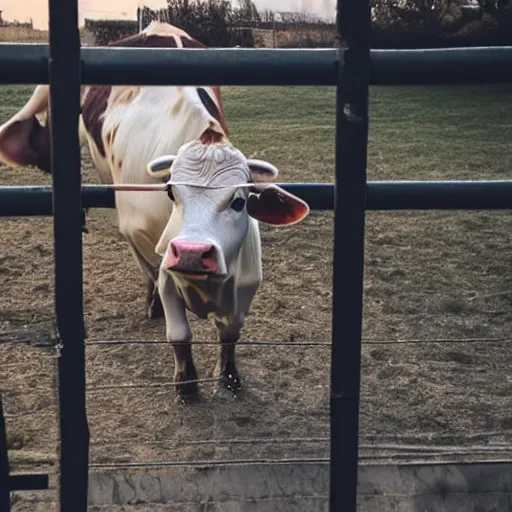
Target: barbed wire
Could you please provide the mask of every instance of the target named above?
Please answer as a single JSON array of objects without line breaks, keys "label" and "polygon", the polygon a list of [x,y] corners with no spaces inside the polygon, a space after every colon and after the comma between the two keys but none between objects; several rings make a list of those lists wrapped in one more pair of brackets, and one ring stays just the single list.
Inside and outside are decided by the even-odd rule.
[{"label": "barbed wire", "polygon": [[[107,463],[91,462],[88,468],[97,470],[108,469],[121,469],[126,468],[133,469],[137,468],[148,469],[185,466],[206,468],[211,467],[261,465],[319,464],[328,465],[330,461],[329,457],[323,457],[305,458],[267,459],[248,459],[199,460],[139,462],[115,462]],[[374,466],[387,466],[391,461],[402,466],[416,466],[420,464],[424,466],[447,466],[457,464],[511,464],[511,459],[495,458],[475,461],[453,460],[448,459],[436,460],[437,457],[445,456],[469,455],[445,452],[430,455],[430,459],[423,456],[417,459],[412,459],[410,454],[388,454],[380,456],[360,454],[357,458],[361,461],[366,461]],[[29,467],[33,465],[41,466],[41,462],[27,460],[23,465]],[[50,461],[44,464],[54,464]]]},{"label": "barbed wire", "polygon": [[204,383],[219,382],[223,379],[220,377],[216,378],[212,378],[194,379],[183,381],[177,382],[177,381],[157,383],[143,383],[113,384],[103,385],[87,386],[86,391],[89,392],[93,392],[105,390],[110,389],[126,389],[147,388],[154,389],[172,387],[179,385],[182,385],[196,383]]},{"label": "barbed wire", "polygon": [[58,389],[57,387],[52,388],[41,386],[33,387],[28,389],[14,388],[0,388],[0,394],[8,394],[12,395],[27,394],[33,394],[33,392],[41,392],[56,393]]},{"label": "barbed wire", "polygon": [[[126,468],[133,469],[137,468],[144,469],[164,468],[185,466],[206,468],[211,467],[243,466],[256,465],[281,465],[304,464],[317,464],[328,465],[331,460],[327,457],[305,457],[301,458],[285,458],[281,459],[259,458],[196,460],[140,462],[93,462],[89,463],[89,468],[98,470],[107,469],[121,469]],[[457,464],[511,464],[511,459],[498,458],[486,459],[476,461],[452,460],[448,459],[436,460],[437,457],[469,455],[474,454],[445,452],[432,454],[422,454],[422,458],[412,459],[410,453],[396,454],[387,454],[382,456],[365,454],[359,454],[358,459],[369,463],[374,466],[387,466],[391,461],[402,466],[416,466],[420,464],[424,466],[447,466]],[[23,466],[41,465],[41,461],[27,461]]]},{"label": "barbed wire", "polygon": [[[433,445],[419,444],[359,443],[359,449],[364,450],[371,450],[408,452],[465,453],[479,453],[512,452],[512,446],[499,444],[495,445]],[[221,445],[239,445],[257,444],[264,445],[268,444],[313,443],[326,443],[330,442],[330,437],[323,437],[253,438],[210,439],[190,441],[178,440],[180,446],[175,446],[174,449],[179,450],[184,446]],[[91,445],[111,446],[135,443],[135,444],[154,445],[156,446],[164,444],[169,445],[170,440],[140,440],[139,438],[125,439],[120,440],[98,439],[91,439]]]},{"label": "barbed wire", "polygon": [[[464,439],[472,439],[480,437],[484,437],[508,435],[512,435],[512,429],[506,429],[502,430],[482,431],[479,432],[464,433]],[[429,438],[452,438],[456,436],[452,433],[447,433],[431,431],[419,432],[414,434],[414,437]],[[365,437],[369,439],[374,438],[383,438],[406,439],[410,438],[411,434],[389,433],[379,434],[365,434]]]},{"label": "barbed wire", "polygon": [[[294,458],[274,459],[266,458],[256,459],[252,458],[212,460],[157,461],[149,462],[130,462],[90,463],[88,468],[95,469],[150,468],[177,467],[181,466],[202,467],[236,466],[245,465],[280,465],[303,464],[329,464],[330,460],[328,457],[306,457],[302,458]],[[472,455],[472,453],[462,452],[447,452],[428,454],[422,454],[422,458],[417,460],[413,460],[410,453],[396,454],[388,454],[381,456],[360,454],[358,459],[370,461],[375,465],[379,464],[379,459],[384,461],[389,460],[398,462],[402,465],[416,465],[419,463],[423,465],[431,464],[440,465],[459,464],[464,462],[457,460],[431,460],[437,457],[443,456]],[[510,464],[511,459],[489,459],[484,461],[486,464],[493,463],[498,464],[502,463]],[[387,462],[381,462],[384,466]]]},{"label": "barbed wire", "polygon": [[[101,340],[85,341],[85,347],[117,346],[140,345],[185,345],[189,344],[193,345],[216,346],[222,345],[251,346],[271,346],[312,347],[332,347],[332,342],[298,341],[241,341],[230,343],[222,343],[218,341],[204,340],[193,340],[189,342],[171,342],[167,340],[139,340]],[[448,344],[455,343],[459,344],[470,343],[512,343],[512,338],[495,338],[488,337],[484,338],[408,338],[386,339],[378,339],[362,338],[362,345],[385,345],[408,344]],[[60,345],[47,343],[34,343],[30,340],[17,338],[13,339],[4,339],[0,337],[0,344],[24,344],[36,347],[48,348],[56,350]],[[41,354],[36,357],[43,359],[55,359],[59,358],[59,353],[52,355],[47,355]]]},{"label": "barbed wire", "polygon": [[[172,342],[164,340],[99,340],[84,343],[87,347],[92,346],[111,346],[134,345],[185,345],[189,344],[194,345],[213,345],[217,346],[221,345],[250,346],[282,346],[305,347],[319,346],[328,347],[332,346],[332,342],[295,342],[273,341],[242,341],[231,343],[222,343],[218,341],[203,341],[195,340],[188,342]],[[437,343],[441,344],[458,343],[512,343],[512,338],[435,338],[433,339],[401,339],[389,340],[367,339],[362,340],[362,345],[380,344],[429,344]]]}]

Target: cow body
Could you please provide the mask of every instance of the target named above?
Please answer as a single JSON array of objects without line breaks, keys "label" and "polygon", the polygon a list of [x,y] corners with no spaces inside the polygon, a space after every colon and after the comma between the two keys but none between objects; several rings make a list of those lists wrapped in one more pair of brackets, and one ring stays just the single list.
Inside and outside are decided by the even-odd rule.
[{"label": "cow body", "polygon": [[[228,131],[224,118],[221,94],[218,87],[132,86],[87,86],[82,88],[82,114],[80,118],[80,137],[86,141],[94,164],[102,184],[123,183],[151,183],[156,181],[145,170],[149,161],[163,154],[175,154],[184,143],[197,138],[211,124],[221,127],[226,136]],[[154,249],[170,212],[171,204],[160,194],[151,193],[145,194],[125,192],[116,196],[116,207],[120,231],[127,240],[136,259],[147,280],[147,314],[149,318],[163,315],[155,286],[158,272],[159,259]],[[50,172],[50,151],[49,118],[43,127],[35,117],[49,112],[49,86],[38,86],[24,108],[0,128],[0,159],[7,164],[36,166],[46,172]],[[109,44],[120,47],[142,47],[196,48],[204,47],[179,28],[163,23],[152,22],[144,31],[137,35]]]},{"label": "cow body", "polygon": [[[187,308],[201,318],[213,318],[218,330],[221,349],[216,368],[219,378],[228,389],[235,390],[241,386],[234,360],[234,347],[253,299],[262,279],[260,238],[258,220],[266,219],[275,224],[291,224],[307,214],[307,205],[276,187],[265,192],[251,189],[251,184],[272,181],[277,175],[277,170],[264,162],[250,162],[229,143],[220,90],[216,87],[138,86],[91,86],[82,88],[81,138],[86,140],[101,182],[124,190],[116,191],[116,207],[119,226],[148,282],[147,306],[149,317],[165,314],[167,338],[174,344],[176,387],[182,399],[197,392],[196,377],[190,343],[192,336],[186,313]],[[24,108],[0,128],[0,161],[18,165],[34,165],[50,173],[49,120],[43,127],[35,117],[48,111],[49,97],[48,86],[38,86]],[[141,34],[116,42],[113,46],[180,47],[203,47],[178,28],[163,23],[151,23]],[[144,192],[125,186],[132,184],[148,187]],[[162,182],[162,176],[171,177],[165,186]],[[162,193],[162,185],[169,194]]]}]

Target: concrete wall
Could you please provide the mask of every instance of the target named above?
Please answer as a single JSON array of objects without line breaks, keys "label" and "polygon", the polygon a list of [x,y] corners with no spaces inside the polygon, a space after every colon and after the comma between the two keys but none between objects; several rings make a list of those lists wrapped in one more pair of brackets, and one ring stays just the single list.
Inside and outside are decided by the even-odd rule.
[{"label": "concrete wall", "polygon": [[[91,471],[89,499],[92,511],[114,511],[121,504],[123,512],[172,510],[178,512],[269,512],[292,511],[324,512],[328,510],[329,469],[327,464],[256,464],[213,467],[175,467],[155,469],[123,469],[99,472],[97,468]],[[469,464],[368,465],[360,465],[359,474],[358,498],[359,512],[512,512],[512,463],[483,463]]]}]

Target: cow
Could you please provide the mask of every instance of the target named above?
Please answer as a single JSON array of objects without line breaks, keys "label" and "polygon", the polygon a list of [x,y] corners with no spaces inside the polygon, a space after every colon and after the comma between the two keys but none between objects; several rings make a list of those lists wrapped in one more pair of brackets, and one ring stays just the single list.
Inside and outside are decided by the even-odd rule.
[{"label": "cow", "polygon": [[[165,316],[167,338],[174,349],[176,390],[182,401],[198,395],[197,374],[192,357],[191,344],[192,335],[186,315],[187,309],[202,319],[214,319],[222,348],[214,372],[223,386],[235,393],[242,387],[235,363],[235,345],[254,297],[262,281],[261,250],[259,222],[275,225],[290,225],[303,219],[310,211],[305,202],[274,184],[279,171],[268,162],[248,159],[231,144],[219,87],[194,87],[88,86],[81,89],[80,138],[86,141],[101,183],[114,188],[119,230],[126,239],[148,283],[146,303],[148,317]],[[32,165],[51,173],[49,125],[49,86],[38,86],[24,107],[0,128],[0,160],[10,165]],[[188,48],[199,48],[203,45],[178,28],[168,24],[152,22],[143,32],[110,44],[114,46]],[[46,115],[47,119],[44,125],[36,117]]]}]

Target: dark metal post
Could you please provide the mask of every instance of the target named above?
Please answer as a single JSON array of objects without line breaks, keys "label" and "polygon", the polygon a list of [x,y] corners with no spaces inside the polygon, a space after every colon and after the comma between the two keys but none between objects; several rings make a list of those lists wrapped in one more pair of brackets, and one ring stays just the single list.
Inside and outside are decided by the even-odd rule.
[{"label": "dark metal post", "polygon": [[3,412],[2,398],[0,394],[0,512],[9,512],[10,508],[10,498],[9,471],[6,428]]},{"label": "dark metal post", "polygon": [[59,361],[60,438],[60,507],[63,512],[87,512],[88,462],[89,435],[86,416],[84,328],[83,307],[82,242],[82,229],[80,154],[78,128],[80,101],[80,45],[77,4],[76,0],[49,0],[50,24],[50,59],[49,64],[51,120],[54,226],[55,248],[55,303],[58,328],[62,346]]},{"label": "dark metal post", "polygon": [[338,38],[348,47],[344,53],[340,48],[340,63],[336,113],[336,166],[334,204],[335,213],[333,275],[333,313],[331,385],[330,512],[356,512],[357,499],[358,443],[363,281],[364,253],[364,232],[366,200],[366,177],[368,122],[369,44],[370,9],[369,0],[337,0],[337,24]]}]

